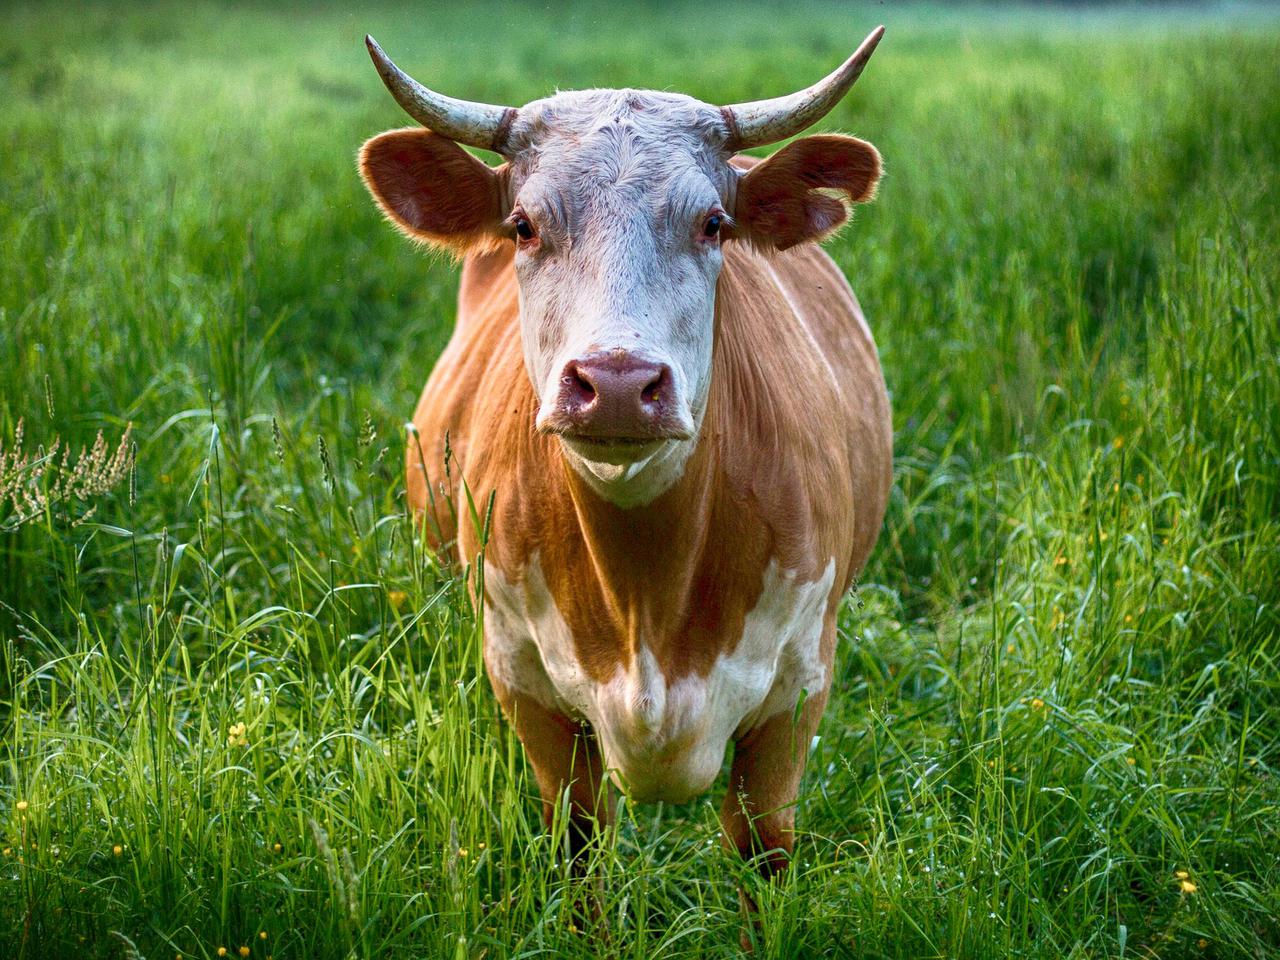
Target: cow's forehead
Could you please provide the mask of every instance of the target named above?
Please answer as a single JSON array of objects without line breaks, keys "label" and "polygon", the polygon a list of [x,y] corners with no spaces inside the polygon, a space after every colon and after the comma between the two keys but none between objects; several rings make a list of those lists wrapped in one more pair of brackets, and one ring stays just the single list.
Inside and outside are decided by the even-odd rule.
[{"label": "cow's forehead", "polygon": [[632,89],[596,89],[564,92],[522,106],[511,133],[511,140],[517,147],[517,154],[532,153],[543,159],[569,159],[576,155],[615,148],[644,152],[663,149],[668,153],[676,151],[701,159],[704,154],[708,159],[722,152],[729,132],[718,108],[682,94]]},{"label": "cow's forehead", "polygon": [[717,108],[682,94],[623,89],[564,92],[522,107],[511,137],[517,148],[513,158],[514,186],[519,193],[522,186],[574,208],[589,201],[591,207],[636,201],[644,195],[676,208],[697,204],[721,192],[729,172],[725,147],[727,128]]}]

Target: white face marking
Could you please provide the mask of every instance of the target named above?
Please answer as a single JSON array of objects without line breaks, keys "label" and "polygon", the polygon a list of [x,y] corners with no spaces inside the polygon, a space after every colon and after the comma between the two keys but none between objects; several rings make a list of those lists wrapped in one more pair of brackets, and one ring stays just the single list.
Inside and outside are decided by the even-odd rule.
[{"label": "white face marking", "polygon": [[512,158],[510,180],[512,216],[525,216],[536,231],[536,241],[517,243],[516,264],[525,365],[540,402],[539,426],[554,414],[568,363],[614,350],[671,369],[671,408],[690,439],[664,439],[642,449],[608,449],[563,441],[570,463],[603,496],[626,507],[650,501],[678,479],[701,424],[709,392],[715,289],[722,262],[719,241],[701,236],[709,214],[729,210],[735,174],[723,149],[725,129],[717,109],[683,95],[625,90],[594,90],[559,94],[524,106],[511,137],[518,147]]},{"label": "white face marking", "polygon": [[684,676],[669,686],[651,650],[641,643],[631,671],[620,669],[606,683],[593,683],[578,666],[568,625],[557,610],[535,558],[521,582],[510,582],[493,568],[486,569],[485,658],[488,669],[504,685],[521,691],[548,707],[588,720],[595,730],[615,782],[637,800],[685,801],[707,789],[720,770],[730,738],[740,737],[774,715],[794,708],[803,691],[820,692],[830,681],[819,651],[827,604],[835,575],[835,560],[830,560],[818,581],[798,582],[794,571],[781,570],[774,560],[766,570],[760,599],[745,620],[743,633],[732,653],[719,656],[708,677]]}]

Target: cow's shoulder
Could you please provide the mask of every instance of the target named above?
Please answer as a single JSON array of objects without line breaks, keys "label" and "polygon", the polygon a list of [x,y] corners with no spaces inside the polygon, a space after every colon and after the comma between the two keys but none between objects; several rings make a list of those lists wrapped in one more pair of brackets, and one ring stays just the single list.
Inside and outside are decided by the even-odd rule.
[{"label": "cow's shoulder", "polygon": [[892,436],[890,414],[875,344],[847,281],[831,259],[815,245],[802,245],[785,252],[764,253],[745,245],[726,245],[718,320],[720,327],[712,391],[717,400],[717,430],[731,487],[749,485],[761,519],[768,525],[781,563],[789,569],[819,568],[831,557],[837,558],[837,582],[842,590],[863,564],[877,535],[887,500],[890,475]]},{"label": "cow's shoulder", "polygon": [[484,474],[503,472],[502,459],[511,453],[505,440],[530,431],[518,428],[533,419],[532,389],[524,372],[518,322],[518,300],[510,249],[471,255],[464,262],[459,292],[457,321],[448,345],[435,363],[415,409],[413,421],[417,436],[410,441],[406,462],[407,492],[410,505],[423,516],[428,536],[438,548],[457,539],[457,519],[468,515],[466,484],[475,500],[484,496],[476,486],[478,465]]}]

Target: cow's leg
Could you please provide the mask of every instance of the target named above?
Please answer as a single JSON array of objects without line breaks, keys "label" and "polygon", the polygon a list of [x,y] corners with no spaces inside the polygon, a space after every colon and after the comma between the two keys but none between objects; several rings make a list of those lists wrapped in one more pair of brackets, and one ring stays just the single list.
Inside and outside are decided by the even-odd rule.
[{"label": "cow's leg", "polygon": [[542,801],[544,822],[550,829],[557,810],[567,792],[568,804],[567,840],[571,864],[575,872],[581,872],[585,864],[584,850],[595,833],[612,822],[613,805],[597,741],[588,727],[542,705],[535,699],[503,685],[490,677],[499,701],[522,743],[537,780]]},{"label": "cow's leg", "polygon": [[736,744],[729,785],[721,811],[724,842],[746,858],[760,857],[759,870],[765,878],[771,877],[785,868],[793,847],[794,803],[810,741],[816,730],[827,698],[825,691],[806,699],[798,718],[790,711],[777,714],[752,731]]},{"label": "cow's leg", "polygon": [[[723,843],[746,859],[757,858],[758,871],[769,880],[786,868],[794,845],[794,805],[810,741],[817,729],[827,698],[827,691],[823,690],[807,697],[797,717],[794,710],[776,714],[754,729],[736,744],[729,785],[721,811]],[[754,921],[756,903],[746,890],[740,888],[740,899],[746,916]],[[750,946],[744,931],[744,947]]]}]

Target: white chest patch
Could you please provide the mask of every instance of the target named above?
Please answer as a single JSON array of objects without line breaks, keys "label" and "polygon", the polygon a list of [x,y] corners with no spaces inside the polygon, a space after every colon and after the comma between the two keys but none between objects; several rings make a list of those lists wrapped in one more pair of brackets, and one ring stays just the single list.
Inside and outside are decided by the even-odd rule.
[{"label": "white chest patch", "polygon": [[830,560],[818,581],[798,582],[794,571],[781,570],[774,560],[766,570],[760,598],[745,619],[743,633],[732,653],[720,655],[707,677],[687,675],[669,684],[651,650],[642,643],[629,671],[619,668],[607,682],[593,682],[578,665],[570,629],[553,601],[535,557],[522,581],[510,582],[492,567],[486,569],[485,658],[489,671],[500,682],[570,716],[591,722],[615,782],[635,799],[682,802],[708,789],[720,770],[730,738],[743,735],[771,716],[793,709],[803,691],[818,692],[829,682],[819,651],[825,611],[835,575],[835,562]]}]

